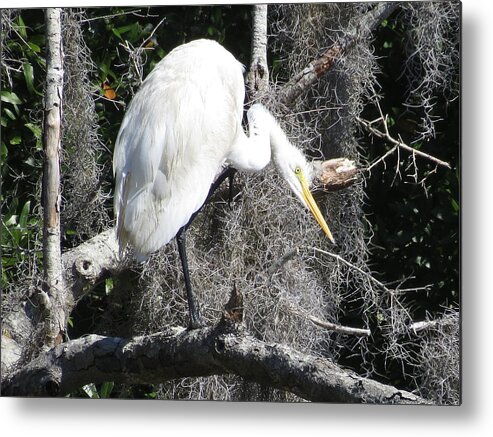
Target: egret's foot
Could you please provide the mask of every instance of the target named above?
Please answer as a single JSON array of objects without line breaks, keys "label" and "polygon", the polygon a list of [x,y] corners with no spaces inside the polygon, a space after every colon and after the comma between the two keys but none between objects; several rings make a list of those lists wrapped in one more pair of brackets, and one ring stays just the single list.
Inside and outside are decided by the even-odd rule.
[{"label": "egret's foot", "polygon": [[206,323],[199,314],[194,315],[190,314],[189,324],[188,326],[188,330],[192,330],[199,329],[206,327],[207,325]]}]

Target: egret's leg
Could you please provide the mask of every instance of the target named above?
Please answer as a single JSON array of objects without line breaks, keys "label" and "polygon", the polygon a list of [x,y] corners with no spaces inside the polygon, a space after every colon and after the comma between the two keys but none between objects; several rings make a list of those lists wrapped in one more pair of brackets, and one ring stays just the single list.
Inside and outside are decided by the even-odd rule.
[{"label": "egret's leg", "polygon": [[228,204],[231,209],[231,207],[234,197],[234,192],[233,187],[234,177],[236,173],[236,170],[232,168],[230,168],[230,171],[228,175],[229,187],[229,193]]},{"label": "egret's leg", "polygon": [[[185,235],[187,229],[193,221],[202,208],[202,207],[194,213],[189,220],[189,222],[179,230],[176,236],[179,254],[181,260],[187,297],[189,309],[190,321],[189,325],[191,329],[196,329],[205,326],[205,324],[201,318],[198,305],[192,291],[186,251],[186,240]],[[231,168],[227,168],[218,177],[211,186],[206,201],[203,203],[205,204],[224,180],[229,177],[229,184],[230,182],[229,204],[231,204],[232,198],[232,182],[236,170]]]},{"label": "egret's leg", "polygon": [[181,260],[188,303],[190,320],[188,325],[192,329],[196,329],[205,326],[200,315],[199,308],[192,291],[186,251],[186,228],[184,227],[179,230],[176,236],[179,254]]}]

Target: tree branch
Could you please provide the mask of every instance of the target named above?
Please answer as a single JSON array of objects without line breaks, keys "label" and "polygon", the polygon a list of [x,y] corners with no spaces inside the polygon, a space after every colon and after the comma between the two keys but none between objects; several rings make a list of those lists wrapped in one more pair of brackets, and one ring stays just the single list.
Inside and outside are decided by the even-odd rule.
[{"label": "tree branch", "polygon": [[250,68],[246,80],[246,85],[248,96],[250,101],[260,97],[257,95],[261,94],[269,89],[269,72],[267,62],[267,4],[261,5],[253,5],[253,23],[252,38],[251,61]]},{"label": "tree branch", "polygon": [[[394,138],[389,134],[386,118],[385,117],[381,117],[373,121],[369,121],[359,117],[356,119],[373,135],[384,140],[386,142],[394,146],[391,150],[390,150],[382,157],[372,164],[370,166],[367,170],[369,170],[384,159],[398,148],[400,148],[409,152],[416,156],[427,159],[441,166],[451,169],[450,164],[424,152],[417,150],[401,141]],[[380,121],[383,123],[384,131],[379,130],[372,125]]]},{"label": "tree branch", "polygon": [[256,383],[291,392],[307,400],[322,402],[424,404],[430,402],[413,394],[357,375],[344,369],[328,360],[298,352],[286,346],[266,343],[249,335],[241,323],[242,305],[241,295],[235,291],[232,295],[222,319],[216,326],[194,330],[178,327],[154,334],[126,339],[122,338],[91,335],[62,344],[42,354],[22,369],[11,375],[2,386],[3,396],[63,396],[90,382],[97,384],[106,381],[137,384],[141,383],[154,384],[182,377],[234,374]]},{"label": "tree branch", "polygon": [[44,218],[43,229],[43,252],[44,286],[42,303],[44,307],[45,333],[45,344],[49,347],[57,343],[60,333],[64,331],[66,323],[64,312],[60,310],[60,303],[64,290],[61,254],[60,213],[61,203],[60,172],[61,127],[62,113],[63,77],[63,60],[61,36],[61,18],[60,9],[54,8],[48,8],[45,13],[46,31],[46,89],[44,103],[44,159],[42,200]]},{"label": "tree branch", "polygon": [[436,329],[440,327],[453,325],[457,324],[458,315],[455,316],[451,315],[447,315],[442,318],[434,320],[426,320],[412,323],[409,328],[413,334],[417,334],[420,332],[427,330]]},{"label": "tree branch", "polygon": [[314,167],[314,184],[315,188],[321,188],[326,191],[336,191],[347,187],[353,184],[357,179],[358,170],[354,162],[346,158],[335,158],[324,161],[313,161],[312,163]]},{"label": "tree branch", "polygon": [[337,40],[318,58],[310,62],[305,68],[295,75],[279,90],[278,99],[282,104],[289,107],[304,93],[320,79],[324,75],[331,70],[339,59],[358,41],[369,37],[370,33],[397,8],[398,2],[382,2],[377,4],[374,8],[361,17],[357,26],[358,30],[353,35],[345,37],[341,37]]},{"label": "tree branch", "polygon": [[315,325],[324,329],[342,334],[363,337],[368,337],[371,335],[371,331],[369,329],[359,328],[350,327],[326,321],[309,314],[307,314],[294,307],[293,305],[289,305],[289,309],[292,313],[301,317],[305,318]]},{"label": "tree branch", "polygon": [[63,262],[66,286],[71,296],[71,300],[75,302],[92,290],[94,286],[106,278],[119,273],[129,267],[133,261],[128,257],[121,257],[119,254],[119,246],[116,237],[115,229],[112,228],[99,234],[75,248],[68,251],[63,254]]}]

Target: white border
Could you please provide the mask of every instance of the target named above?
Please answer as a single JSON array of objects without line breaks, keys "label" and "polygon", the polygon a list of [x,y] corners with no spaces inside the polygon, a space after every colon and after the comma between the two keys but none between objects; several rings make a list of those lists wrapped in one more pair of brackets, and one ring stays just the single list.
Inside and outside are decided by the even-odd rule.
[{"label": "white border", "polygon": [[[145,436],[150,434],[178,436],[254,436],[258,435],[289,436],[351,436],[376,435],[421,436],[444,435],[451,436],[486,435],[487,426],[492,429],[492,348],[490,320],[493,310],[491,279],[492,263],[491,214],[489,208],[493,200],[490,175],[493,149],[491,112],[492,92],[492,64],[491,60],[493,1],[463,0],[463,36],[462,59],[463,72],[462,201],[462,220],[463,365],[463,405],[459,407],[394,407],[343,405],[204,402],[148,401],[94,401],[54,399],[0,399],[1,428],[6,435],[34,435],[63,434],[77,437],[91,435]],[[40,3],[24,0],[7,1],[9,7],[138,5],[163,4],[163,2],[122,1],[51,1]],[[172,4],[191,4],[186,1],[177,1]],[[209,3],[232,3],[228,1],[213,1]]]}]

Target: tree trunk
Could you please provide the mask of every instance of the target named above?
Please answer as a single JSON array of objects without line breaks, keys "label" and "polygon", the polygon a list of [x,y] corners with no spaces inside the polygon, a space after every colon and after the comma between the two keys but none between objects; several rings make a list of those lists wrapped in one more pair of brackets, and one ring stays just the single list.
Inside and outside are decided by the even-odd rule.
[{"label": "tree trunk", "polygon": [[43,233],[43,251],[44,285],[40,301],[44,307],[45,333],[44,343],[49,348],[61,340],[60,336],[65,330],[66,320],[65,313],[61,307],[62,297],[65,291],[61,252],[60,213],[61,204],[60,177],[61,124],[62,116],[63,76],[63,62],[61,28],[61,11],[57,8],[48,8],[45,13],[46,31],[46,86],[44,106],[44,158],[42,203],[44,216]]}]

